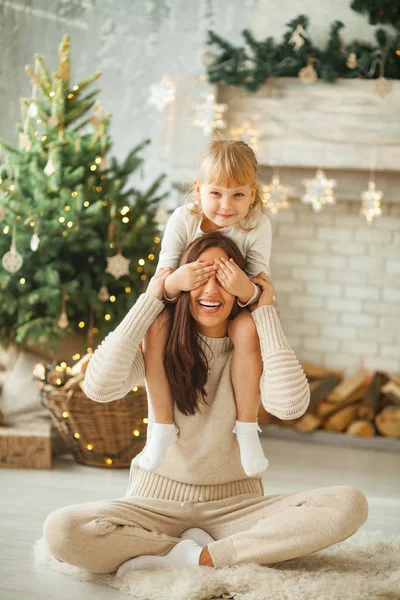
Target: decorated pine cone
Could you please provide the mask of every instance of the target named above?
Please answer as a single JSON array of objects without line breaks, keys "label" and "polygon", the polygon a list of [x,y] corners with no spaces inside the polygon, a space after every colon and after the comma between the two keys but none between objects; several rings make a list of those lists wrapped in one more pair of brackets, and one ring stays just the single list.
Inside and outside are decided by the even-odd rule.
[{"label": "decorated pine cone", "polygon": [[51,369],[47,374],[47,382],[52,385],[58,387],[65,384],[68,379],[68,377],[67,373],[63,370],[64,371],[59,371],[55,369]]}]

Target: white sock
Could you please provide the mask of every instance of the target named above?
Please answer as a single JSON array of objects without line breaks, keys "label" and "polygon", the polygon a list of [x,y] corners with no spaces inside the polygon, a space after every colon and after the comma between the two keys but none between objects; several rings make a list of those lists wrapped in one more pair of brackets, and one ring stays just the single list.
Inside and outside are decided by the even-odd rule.
[{"label": "white sock", "polygon": [[201,528],[190,528],[181,534],[181,539],[191,539],[201,546],[204,547],[211,543],[215,541],[214,538]]},{"label": "white sock", "polygon": [[185,539],[175,545],[173,549],[167,554],[163,556],[158,556],[144,555],[128,560],[119,567],[116,573],[117,578],[135,570],[146,569],[151,569],[161,567],[174,567],[186,565],[199,565],[199,559],[203,548],[192,539]]},{"label": "white sock", "polygon": [[262,431],[257,422],[242,422],[237,420],[233,431],[236,435],[240,450],[240,456],[242,465],[245,472],[248,476],[253,476],[264,471],[268,466],[269,463],[264,454],[259,437],[258,432]]},{"label": "white sock", "polygon": [[153,423],[150,439],[148,444],[138,461],[140,467],[147,470],[155,470],[161,464],[165,457],[166,452],[169,446],[176,442],[179,428],[176,424]]}]

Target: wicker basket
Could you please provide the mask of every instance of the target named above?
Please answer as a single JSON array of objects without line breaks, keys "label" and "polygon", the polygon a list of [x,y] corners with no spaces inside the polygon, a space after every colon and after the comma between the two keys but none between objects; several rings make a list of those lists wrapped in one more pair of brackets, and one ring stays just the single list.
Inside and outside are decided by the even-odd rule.
[{"label": "wicker basket", "polygon": [[112,468],[130,467],[131,459],[142,450],[146,442],[147,422],[147,399],[146,390],[144,386],[131,391],[123,398],[107,403],[94,402],[85,395],[80,389],[64,391],[45,384],[41,390],[42,403],[50,412],[52,421],[60,436],[70,449],[76,462],[92,466]]}]

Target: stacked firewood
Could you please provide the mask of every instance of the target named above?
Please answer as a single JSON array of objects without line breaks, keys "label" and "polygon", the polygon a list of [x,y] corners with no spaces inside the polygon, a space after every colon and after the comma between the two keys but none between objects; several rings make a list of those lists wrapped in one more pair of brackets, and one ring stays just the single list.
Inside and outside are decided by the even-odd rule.
[{"label": "stacked firewood", "polygon": [[390,374],[380,371],[371,374],[367,369],[361,368],[344,379],[341,371],[301,364],[309,382],[311,395],[308,409],[302,417],[292,420],[281,420],[260,409],[259,423],[275,423],[285,427],[291,427],[300,432],[311,432],[318,429],[361,436],[373,436],[380,435],[395,439],[400,439],[400,374]]}]

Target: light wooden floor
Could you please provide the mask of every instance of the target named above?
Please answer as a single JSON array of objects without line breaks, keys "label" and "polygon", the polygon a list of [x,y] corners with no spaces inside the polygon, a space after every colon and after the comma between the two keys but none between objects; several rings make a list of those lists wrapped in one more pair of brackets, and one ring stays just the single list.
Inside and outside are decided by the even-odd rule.
[{"label": "light wooden floor", "polygon": [[[0,470],[1,507],[0,518],[0,600],[44,600],[49,599],[100,600],[124,597],[119,591],[87,583],[82,583],[68,576],[35,568],[32,563],[32,550],[34,542],[42,536],[42,525],[48,513],[62,506],[96,500],[123,497],[127,484],[128,470],[108,470],[78,465],[68,456],[57,458],[52,470]],[[263,436],[264,451],[271,463],[264,477],[265,494],[294,491],[338,484],[352,485],[362,490],[368,498],[370,511],[368,520],[361,530],[368,531],[380,530],[386,534],[400,533],[400,454],[336,447],[267,438]]]}]

